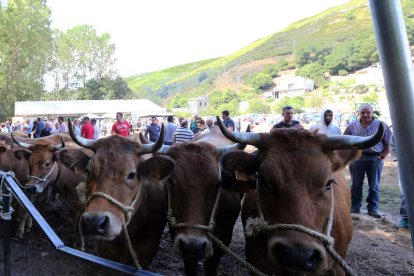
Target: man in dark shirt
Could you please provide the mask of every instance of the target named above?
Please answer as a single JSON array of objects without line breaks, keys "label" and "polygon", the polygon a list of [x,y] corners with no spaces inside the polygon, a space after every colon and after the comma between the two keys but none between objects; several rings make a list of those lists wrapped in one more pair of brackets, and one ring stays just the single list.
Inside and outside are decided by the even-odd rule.
[{"label": "man in dark shirt", "polygon": [[158,140],[160,132],[160,128],[161,129],[158,123],[158,119],[156,117],[152,117],[151,119],[151,123],[147,128],[145,133],[145,137],[149,136],[149,140],[152,142],[156,142]]},{"label": "man in dark shirt", "polygon": [[294,127],[301,124],[299,123],[301,122],[294,120],[293,121],[293,117],[294,111],[292,106],[284,106],[282,109],[282,113],[283,119],[282,121],[274,125],[273,128],[289,128]]},{"label": "man in dark shirt", "polygon": [[224,110],[223,112],[222,110],[222,115],[223,123],[226,127],[228,129],[231,131],[234,131],[235,129],[235,125],[234,121],[230,118],[228,110]]}]

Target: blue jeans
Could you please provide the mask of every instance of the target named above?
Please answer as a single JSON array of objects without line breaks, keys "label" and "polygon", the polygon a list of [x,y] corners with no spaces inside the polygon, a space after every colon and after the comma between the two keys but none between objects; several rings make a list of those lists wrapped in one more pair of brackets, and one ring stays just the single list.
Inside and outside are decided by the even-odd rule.
[{"label": "blue jeans", "polygon": [[398,176],[400,191],[400,218],[403,219],[408,220],[407,206],[406,202],[402,185],[399,177]]},{"label": "blue jeans", "polygon": [[367,197],[366,199],[368,212],[377,212],[379,208],[379,199],[380,191],[379,193],[380,177],[382,172],[383,164],[383,160],[378,159],[377,156],[363,156],[359,159],[350,164],[349,168],[350,170],[352,180],[351,193],[352,204],[351,205],[351,210],[354,211],[359,210],[361,206],[363,186],[363,182],[366,174],[367,175],[369,188]]}]

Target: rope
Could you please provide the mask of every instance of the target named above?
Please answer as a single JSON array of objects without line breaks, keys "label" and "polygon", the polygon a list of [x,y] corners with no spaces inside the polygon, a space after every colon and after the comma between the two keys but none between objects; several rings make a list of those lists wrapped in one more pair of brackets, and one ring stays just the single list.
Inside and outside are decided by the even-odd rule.
[{"label": "rope", "polygon": [[41,182],[43,182],[47,180],[47,179],[50,175],[56,166],[57,164],[57,162],[55,161],[53,166],[46,176],[44,178],[40,178],[36,176],[28,175],[27,176],[28,179],[33,178],[37,180],[36,183]]},{"label": "rope", "polygon": [[127,243],[128,250],[135,266],[139,269],[141,269],[141,267],[138,260],[136,253],[132,246],[129,235],[127,227],[125,223],[124,224],[123,222],[122,227],[125,237],[125,239]]}]

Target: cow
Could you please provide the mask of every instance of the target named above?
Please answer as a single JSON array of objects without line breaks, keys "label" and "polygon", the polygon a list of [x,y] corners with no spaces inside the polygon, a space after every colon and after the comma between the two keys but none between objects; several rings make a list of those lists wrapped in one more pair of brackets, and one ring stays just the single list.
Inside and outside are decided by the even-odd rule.
[{"label": "cow", "polygon": [[[30,190],[36,194],[41,194],[47,190],[48,186],[53,185],[54,190],[59,194],[59,198],[66,206],[72,214],[74,223],[76,228],[76,239],[74,247],[84,251],[84,243],[77,226],[83,209],[83,205],[79,199],[76,188],[78,184],[85,180],[84,175],[76,174],[73,171],[58,160],[58,151],[65,147],[65,141],[71,136],[58,134],[56,135],[34,139],[17,139],[12,135],[13,141],[18,145],[29,150],[32,154],[28,155],[29,171],[28,180],[25,185],[26,189]],[[24,211],[19,223],[16,235],[16,239],[21,239],[25,230],[29,232],[31,225],[31,217]]]},{"label": "cow", "polygon": [[19,183],[25,183],[29,170],[29,166],[27,162],[28,157],[30,153],[24,149],[23,149],[3,140],[0,140],[0,170],[7,172],[12,170],[15,174],[15,176]]},{"label": "cow", "polygon": [[221,190],[221,172],[219,160],[222,153],[236,149],[241,145],[234,144],[218,148],[210,143],[202,142],[192,142],[170,146],[164,146],[159,152],[172,158],[176,164],[175,172],[168,180],[165,185],[168,192],[168,201],[169,205],[168,218],[170,229],[170,233],[173,243],[173,251],[182,257],[184,264],[184,268],[187,275],[197,275],[199,261],[204,259],[204,275],[218,275],[220,260],[223,252],[212,240],[210,235],[212,234],[228,246],[231,241],[233,228],[241,209],[239,193]]},{"label": "cow", "polygon": [[75,134],[69,120],[69,129],[72,139],[79,145],[93,151],[93,156],[89,157],[83,151],[71,149],[62,150],[59,154],[59,159],[74,171],[87,174],[85,185],[84,197],[86,202],[85,212],[81,215],[80,226],[83,235],[98,239],[98,255],[112,260],[145,268],[149,266],[156,254],[166,222],[167,203],[162,181],[174,172],[175,162],[167,157],[159,156],[143,160],[142,155],[157,151],[162,145],[164,137],[163,125],[159,139],[155,144],[143,145],[127,138],[116,134],[96,141],[85,139]]},{"label": "cow", "polygon": [[385,129],[381,126],[376,134],[368,137],[342,136],[327,136],[302,129],[275,129],[268,133],[237,133],[228,131],[218,117],[220,129],[227,138],[235,142],[248,144],[257,147],[258,151],[253,154],[238,151],[229,153],[222,157],[223,183],[227,183],[226,189],[234,189],[243,184],[251,190],[246,196],[242,208],[242,222],[245,230],[246,244],[246,257],[249,262],[266,274],[302,274],[323,275],[331,273],[344,274],[344,270],[335,262],[332,256],[337,252],[341,258],[345,258],[348,246],[352,237],[352,222],[350,214],[350,194],[347,183],[340,170],[360,154],[359,150],[373,146],[381,140]]}]

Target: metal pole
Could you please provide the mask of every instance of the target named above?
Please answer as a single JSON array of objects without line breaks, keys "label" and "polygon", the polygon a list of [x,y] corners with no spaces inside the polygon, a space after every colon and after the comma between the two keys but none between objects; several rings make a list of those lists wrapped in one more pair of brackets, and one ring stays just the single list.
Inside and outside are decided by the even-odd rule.
[{"label": "metal pole", "polygon": [[10,190],[5,183],[3,183],[4,178],[1,176],[1,189],[2,209],[0,213],[3,224],[4,237],[3,240],[4,263],[4,276],[11,276],[11,265],[10,242],[10,232],[11,210],[11,199],[12,195]]},{"label": "metal pole", "polygon": [[[401,4],[400,0],[370,0],[370,5],[378,48],[379,57],[382,67],[387,95],[394,132],[394,137],[397,147],[400,177],[408,206],[409,220],[411,224],[411,236],[414,237],[414,132],[414,122],[412,115],[414,108],[414,78],[413,67]],[[412,239],[413,244],[414,246],[414,239]]]}]

